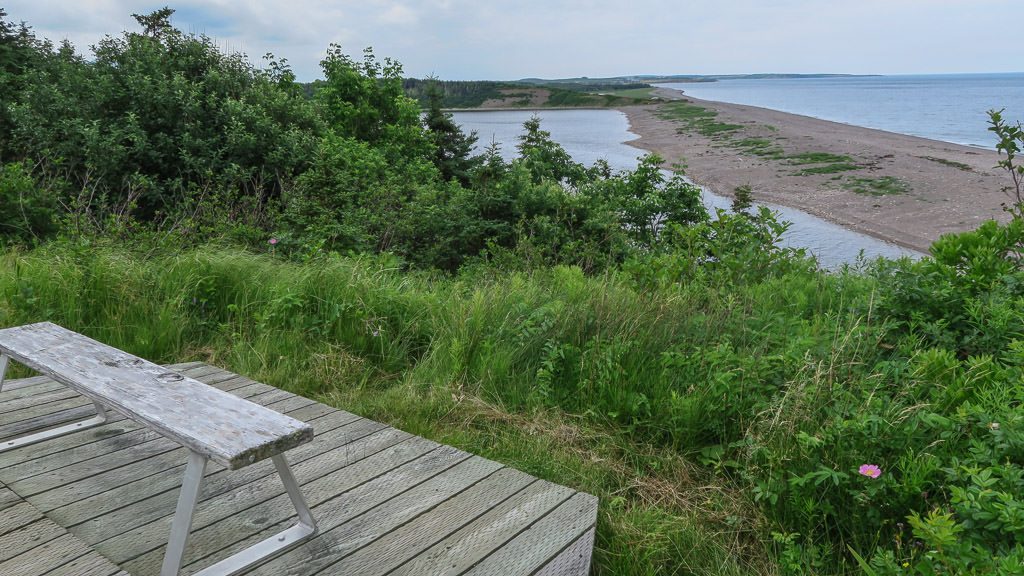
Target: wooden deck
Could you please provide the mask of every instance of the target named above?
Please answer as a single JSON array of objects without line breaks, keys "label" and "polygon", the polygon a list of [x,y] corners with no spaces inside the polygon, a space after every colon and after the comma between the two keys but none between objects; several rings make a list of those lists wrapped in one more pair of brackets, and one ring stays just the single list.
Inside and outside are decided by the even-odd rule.
[{"label": "wooden deck", "polygon": [[[193,362],[170,367],[189,376],[314,425],[315,440],[286,453],[319,525],[320,533],[309,542],[249,572],[259,576],[367,575],[505,575],[582,576],[589,572],[597,507],[597,498],[531,476],[489,460],[421,438],[208,365]],[[0,454],[0,575],[157,576],[186,461],[186,450],[118,415],[104,425]],[[288,527],[294,512],[270,461],[264,461],[235,472],[213,465],[208,467],[183,574],[191,573]],[[6,382],[0,396],[0,440],[91,415],[92,403],[49,379],[37,377]]]}]

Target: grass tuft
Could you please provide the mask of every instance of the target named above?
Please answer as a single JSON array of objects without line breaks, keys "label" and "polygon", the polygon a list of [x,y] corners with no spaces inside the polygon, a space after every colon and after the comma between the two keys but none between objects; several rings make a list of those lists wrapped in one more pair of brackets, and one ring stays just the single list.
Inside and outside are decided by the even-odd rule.
[{"label": "grass tuft", "polygon": [[888,176],[876,178],[852,178],[843,183],[843,188],[859,194],[877,196],[896,195],[908,193],[911,189],[910,185],[904,181],[894,177]]},{"label": "grass tuft", "polygon": [[800,170],[793,175],[804,176],[828,174],[834,174],[842,172],[858,170],[862,168],[861,166],[847,162],[839,162],[818,166],[814,166]]},{"label": "grass tuft", "polygon": [[967,172],[973,172],[974,170],[970,165],[960,162],[932,156],[921,156],[920,158],[924,159]]}]

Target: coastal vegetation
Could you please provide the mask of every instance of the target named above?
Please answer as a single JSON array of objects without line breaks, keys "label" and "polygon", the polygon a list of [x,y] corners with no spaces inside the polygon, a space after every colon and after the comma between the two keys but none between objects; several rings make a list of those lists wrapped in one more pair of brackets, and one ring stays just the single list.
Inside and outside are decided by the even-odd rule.
[{"label": "coastal vegetation", "polygon": [[973,168],[966,163],[930,156],[924,156],[921,158],[934,162],[947,166],[948,166],[967,172],[974,172]]},{"label": "coastal vegetation", "polygon": [[[911,192],[911,185],[904,180],[893,176],[880,177],[852,174],[870,168],[872,164],[860,161],[849,155],[822,151],[787,152],[782,138],[772,136],[773,126],[745,125],[719,121],[717,111],[686,101],[678,101],[661,105],[656,113],[661,118],[679,124],[678,133],[695,133],[711,139],[711,146],[729,148],[738,152],[777,162],[782,167],[794,166],[799,168],[787,174],[801,177],[830,176],[829,181],[835,182],[844,189],[861,195],[880,196],[904,194]],[[970,167],[964,164],[932,157],[922,157],[929,160],[961,170],[971,171]]]},{"label": "coastal vegetation", "polygon": [[713,110],[684,101],[677,101],[662,105],[658,112],[659,117],[684,124],[678,131],[682,132],[693,130],[705,136],[714,137],[726,133],[734,132],[744,127],[740,125],[720,122],[716,120],[718,113]]},{"label": "coastal vegetation", "polygon": [[796,175],[803,176],[829,174],[834,174],[844,172],[859,170],[862,166],[848,162],[834,162],[825,164],[803,168],[795,173]]},{"label": "coastal vegetation", "polygon": [[[678,133],[693,132],[713,139],[716,145],[732,148],[745,153],[768,159],[782,161],[789,165],[809,166],[798,171],[797,175],[831,174],[864,168],[849,156],[818,151],[810,151],[788,154],[782,147],[778,138],[745,135],[745,130],[751,127],[718,120],[718,111],[686,101],[676,101],[661,105],[656,113],[659,117],[679,124]],[[755,126],[754,128],[772,130],[767,126]]]},{"label": "coastal vegetation", "polygon": [[888,176],[874,178],[864,177],[857,177],[851,178],[843,182],[843,187],[856,193],[865,195],[878,196],[901,194],[909,192],[910,188],[909,184],[897,178]]},{"label": "coastal vegetation", "polygon": [[[404,79],[403,85],[407,95],[416,100],[425,108],[428,104],[431,86],[437,87],[442,95],[441,106],[446,109],[483,108],[578,107],[600,108],[643,104],[652,102],[652,87],[643,83],[547,83],[541,80],[525,80],[510,82],[480,81],[449,81],[429,79]],[[314,83],[312,93],[321,83]]]},{"label": "coastal vegetation", "polygon": [[[828,273],[803,251],[780,245],[786,225],[742,191],[732,211],[706,212],[696,186],[660,170],[661,158],[646,156],[633,171],[615,172],[603,163],[583,167],[552,140],[537,118],[525,123],[514,160],[504,161],[495,146],[473,156],[473,141],[442,111],[444,86],[423,86],[423,103],[409,97],[400,64],[367,51],[358,59],[333,46],[322,63],[324,78],[312,91],[297,83],[286,61],[269,56],[260,68],[205,37],[176,30],[168,9],[137,17],[139,30],[100,40],[89,59],[0,17],[0,327],[48,319],[157,362],[202,360],[600,496],[594,568],[596,574],[914,574],[1011,574],[1024,572],[1024,387],[1024,232],[1020,128],[992,120],[1011,180],[1007,222],[941,238],[925,259],[863,262]],[[735,131],[702,108],[681,102],[664,106],[665,116],[717,135]],[[834,165],[847,160],[814,153],[789,157],[795,165]]]}]

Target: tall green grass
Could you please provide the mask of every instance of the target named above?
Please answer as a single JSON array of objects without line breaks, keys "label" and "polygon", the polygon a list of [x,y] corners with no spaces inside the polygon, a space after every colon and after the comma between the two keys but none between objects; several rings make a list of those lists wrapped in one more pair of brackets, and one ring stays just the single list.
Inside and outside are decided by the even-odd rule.
[{"label": "tall green grass", "polygon": [[[662,300],[644,296],[611,278],[587,279],[574,269],[494,277],[485,272],[458,280],[400,271],[388,259],[338,258],[296,263],[230,249],[211,248],[146,258],[119,248],[54,244],[29,252],[6,252],[0,259],[0,326],[50,320],[157,362],[202,360],[503,462],[546,479],[595,493],[602,499],[595,567],[602,574],[772,574],[770,554],[756,535],[764,519],[750,500],[656,441],[661,433],[622,434],[610,424],[628,417],[613,410],[643,379],[658,373],[656,347],[686,335],[675,323],[704,296],[681,294]],[[610,354],[627,338],[636,338],[619,366],[602,376],[600,367],[585,370],[589,383],[566,390],[563,376],[543,377],[551,341],[584,347],[593,340],[593,355]],[[637,370],[629,379],[607,380],[628,370]],[[651,397],[664,383],[651,383]],[[578,409],[592,402],[594,412]]]},{"label": "tall green grass", "polygon": [[[52,320],[158,362],[202,360],[508,464],[549,480],[594,493],[601,498],[595,566],[597,574],[859,574],[853,553],[890,568],[904,562],[927,567],[944,553],[906,524],[917,513],[932,533],[941,535],[944,509],[957,509],[958,521],[979,522],[998,505],[1018,514],[1014,486],[1024,487],[1018,458],[1024,451],[1023,418],[1012,409],[1024,398],[1019,382],[1024,360],[1010,322],[995,356],[964,356],[926,344],[926,337],[947,337],[900,302],[915,295],[914,267],[824,273],[798,266],[766,277],[710,273],[652,287],[639,267],[590,278],[574,267],[557,267],[529,272],[503,272],[483,265],[452,277],[403,270],[392,259],[325,257],[302,263],[215,246],[174,253],[139,255],[120,247],[55,243],[27,252],[7,251],[0,258],[0,326]],[[1012,525],[964,524],[971,558],[1012,562]],[[968,310],[978,320],[1020,308],[1013,302]],[[875,480],[857,474],[862,463],[878,464],[884,472]],[[893,329],[896,313],[910,319],[904,333]],[[921,547],[902,547],[902,543],[924,539]]]}]

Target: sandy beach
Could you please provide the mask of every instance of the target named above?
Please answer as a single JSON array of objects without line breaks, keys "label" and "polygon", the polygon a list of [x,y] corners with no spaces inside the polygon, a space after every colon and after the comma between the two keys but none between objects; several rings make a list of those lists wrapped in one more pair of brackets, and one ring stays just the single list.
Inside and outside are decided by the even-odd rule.
[{"label": "sandy beach", "polygon": [[[662,98],[682,101],[718,113],[712,121],[734,126],[718,134],[686,120],[665,118],[660,105],[623,107],[633,131],[641,137],[628,144],[662,155],[668,166],[682,163],[689,178],[723,195],[731,195],[738,186],[751,185],[755,199],[798,208],[836,223],[923,252],[943,234],[973,229],[988,219],[1006,219],[1001,207],[1008,199],[1001,189],[1010,181],[1003,171],[994,167],[999,156],[993,151],[833,122],[756,107],[697,100],[674,90],[659,89]],[[807,159],[827,155],[845,158],[816,163]]]}]

